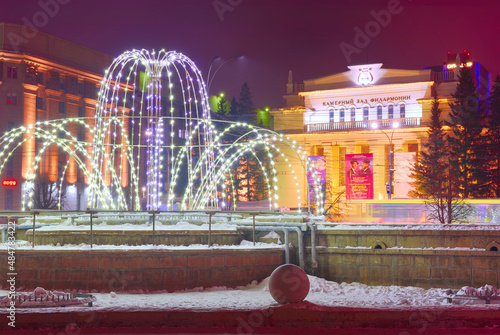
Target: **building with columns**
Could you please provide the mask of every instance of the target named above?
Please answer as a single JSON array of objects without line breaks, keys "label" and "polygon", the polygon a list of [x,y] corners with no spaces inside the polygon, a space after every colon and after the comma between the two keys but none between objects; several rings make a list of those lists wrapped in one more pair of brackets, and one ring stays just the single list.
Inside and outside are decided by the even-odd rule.
[{"label": "building with columns", "polygon": [[[97,99],[97,94],[105,69],[112,63],[112,57],[108,55],[39,31],[35,36],[25,36],[24,26],[4,23],[0,23],[0,134],[21,126],[28,126],[40,121],[76,117],[86,117],[90,126],[93,121]],[[30,177],[29,173],[41,145],[33,135],[25,134],[22,150],[18,150],[8,159],[0,177],[3,182],[0,192],[0,209],[20,210],[23,186]],[[61,169],[66,169],[65,176],[68,187],[66,209],[86,209],[85,187],[88,182],[78,167],[74,159],[55,145],[51,145],[43,154],[39,173],[55,183],[61,175]],[[92,144],[92,134],[83,127],[76,125],[69,125],[67,130],[74,138]],[[90,169],[90,160],[84,162]]]},{"label": "building with columns", "polygon": [[[345,198],[354,200],[359,199],[376,200],[409,198],[408,193],[411,189],[410,168],[417,158],[422,142],[426,140],[434,89],[437,94],[443,111],[442,117],[446,118],[450,110],[449,105],[456,87],[460,68],[467,67],[473,72],[481,95],[489,96],[489,73],[480,64],[472,60],[468,51],[456,54],[449,54],[443,65],[417,70],[387,69],[380,63],[349,66],[347,71],[324,77],[306,80],[302,83],[294,83],[290,70],[284,108],[271,110],[274,130],[283,133],[303,147],[308,156],[326,158],[326,195],[330,198],[345,191]],[[287,165],[280,161],[278,172],[284,187],[280,187],[280,204],[290,207],[296,207],[296,196],[286,187]],[[364,159],[372,172],[369,179],[365,177],[350,179],[349,170],[354,160],[357,174]],[[299,184],[304,198],[308,197],[307,176],[303,173]],[[327,204],[332,199],[326,199]]]}]

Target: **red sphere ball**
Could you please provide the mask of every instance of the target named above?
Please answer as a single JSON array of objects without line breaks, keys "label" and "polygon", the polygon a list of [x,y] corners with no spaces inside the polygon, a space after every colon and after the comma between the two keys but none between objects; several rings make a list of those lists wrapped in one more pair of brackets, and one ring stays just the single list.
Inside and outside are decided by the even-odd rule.
[{"label": "red sphere ball", "polygon": [[309,292],[310,284],[307,274],[300,267],[290,264],[284,264],[275,269],[270,276],[269,285],[269,290],[272,297],[280,304],[295,303],[303,301]]}]

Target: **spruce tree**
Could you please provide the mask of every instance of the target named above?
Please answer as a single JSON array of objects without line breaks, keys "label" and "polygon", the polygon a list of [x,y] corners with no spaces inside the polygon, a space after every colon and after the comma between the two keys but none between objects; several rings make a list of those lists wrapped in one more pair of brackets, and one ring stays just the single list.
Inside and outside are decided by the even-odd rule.
[{"label": "spruce tree", "polygon": [[238,104],[235,97],[234,97],[231,99],[230,108],[229,114],[232,115],[238,115],[238,109],[239,111]]},{"label": "spruce tree", "polygon": [[413,195],[422,198],[428,198],[434,196],[438,197],[443,190],[443,184],[445,184],[447,177],[442,173],[448,169],[448,153],[446,145],[445,136],[443,129],[443,122],[441,118],[442,109],[439,106],[439,102],[435,94],[434,99],[432,103],[429,128],[427,132],[428,138],[427,142],[423,142],[421,151],[419,161],[415,163],[413,170],[413,176],[415,180],[414,184],[415,190]]},{"label": "spruce tree", "polygon": [[458,82],[456,90],[452,95],[454,101],[450,105],[451,110],[449,114],[450,121],[445,123],[451,128],[451,133],[447,136],[447,140],[450,146],[450,150],[452,175],[457,176],[460,192],[463,198],[476,197],[484,196],[487,191],[485,180],[486,156],[483,151],[484,145],[484,138],[481,133],[482,131],[479,93],[478,95],[476,84],[470,68],[466,67],[461,67],[458,78]]},{"label": "spruce tree", "polygon": [[248,83],[244,82],[241,89],[238,104],[238,114],[249,114],[253,113],[255,108],[253,104],[252,95],[249,88]]},{"label": "spruce tree", "polygon": [[409,195],[424,199],[427,211],[427,220],[443,223],[461,222],[467,220],[467,217],[470,212],[470,208],[459,196],[460,191],[456,176],[454,174],[455,170],[451,168],[449,147],[446,138],[441,117],[442,110],[439,106],[439,102],[436,91],[434,86],[434,98],[432,103],[429,129],[427,132],[428,140],[422,144],[419,161],[414,164],[411,175],[414,179],[413,185],[415,189]]},{"label": "spruce tree", "polygon": [[217,113],[223,115],[224,115],[228,114],[228,110],[227,101],[224,97],[223,95],[221,96],[219,96],[219,101],[217,107]]},{"label": "spruce tree", "polygon": [[492,185],[491,190],[492,196],[497,198],[500,197],[500,77],[497,74],[490,97],[490,115],[488,131],[489,149],[489,155],[491,163],[491,168],[490,172]]}]

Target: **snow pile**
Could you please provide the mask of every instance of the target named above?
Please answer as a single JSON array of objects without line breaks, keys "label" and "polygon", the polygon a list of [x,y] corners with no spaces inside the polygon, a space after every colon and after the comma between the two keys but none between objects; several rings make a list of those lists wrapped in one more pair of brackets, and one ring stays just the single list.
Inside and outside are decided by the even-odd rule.
[{"label": "snow pile", "polygon": [[393,224],[377,224],[369,223],[365,224],[355,223],[340,223],[342,224],[325,222],[319,223],[318,221],[318,229],[329,230],[402,230],[400,229],[409,230],[439,230],[456,231],[479,230],[491,231],[500,229],[500,224],[432,224],[428,223],[410,224],[395,223]]},{"label": "snow pile", "polygon": [[[168,293],[164,292],[148,293],[140,291],[132,293],[117,293],[113,292],[92,294],[96,299],[92,308],[99,310],[125,310],[129,311],[172,310],[212,311],[217,310],[262,310],[280,305],[271,296],[268,289],[269,277],[259,283],[255,281],[243,287],[231,288],[218,286],[206,288],[198,287],[192,289]],[[447,294],[450,290],[445,288],[427,289],[412,287],[390,286],[369,286],[358,283],[337,283],[309,275],[310,289],[306,302],[316,305],[318,309],[339,307],[348,308],[407,309],[417,308],[460,308],[456,304],[471,304],[493,308],[500,308],[500,304],[485,305],[484,301],[475,301],[461,300],[452,304],[447,302]],[[52,308],[51,310],[67,311],[73,309],[77,310],[82,307],[70,306],[63,308]],[[41,311],[44,309],[36,309],[29,312]],[[0,291],[0,295],[7,291]]]},{"label": "snow pile", "polygon": [[[98,231],[152,231],[153,227],[152,223],[139,224],[125,223],[117,225],[115,224],[108,224],[105,222],[100,222],[102,223],[92,225],[92,229]],[[160,221],[155,221],[155,231],[162,231],[166,230],[170,231],[189,230],[204,230],[208,231],[209,227],[209,223],[195,224],[181,220],[174,224],[164,224]],[[37,231],[85,231],[90,230],[90,225],[83,225],[62,224],[58,225],[43,226],[37,229]],[[236,231],[237,229],[236,225],[225,223],[211,223],[211,230],[228,231]]]},{"label": "snow pile", "polygon": [[48,291],[38,286],[33,292],[26,293],[20,292],[22,293],[10,294],[0,299],[0,307],[7,307],[11,305],[11,300],[15,302],[15,307],[20,308],[31,308],[56,307],[74,305],[79,305],[92,302],[96,300],[93,296],[89,295],[83,299],[79,299],[76,294],[72,293],[55,291]]},{"label": "snow pile", "polygon": [[456,296],[478,297],[482,297],[486,298],[493,297],[499,297],[500,299],[500,289],[495,287],[491,285],[486,285],[477,289],[472,287],[467,286],[463,287],[457,292]]},{"label": "snow pile", "polygon": [[399,306],[403,307],[428,306],[438,306],[443,304],[446,289],[426,289],[414,287],[388,286],[370,286],[358,283],[338,283],[312,276],[308,276],[311,284],[310,292],[306,299],[311,302],[318,305],[334,307],[380,308],[392,306],[395,307]]},{"label": "snow pile", "polygon": [[275,240],[273,239],[277,240],[277,244],[282,244],[280,239],[280,235],[274,231],[269,232],[269,233],[262,237],[262,239]]}]

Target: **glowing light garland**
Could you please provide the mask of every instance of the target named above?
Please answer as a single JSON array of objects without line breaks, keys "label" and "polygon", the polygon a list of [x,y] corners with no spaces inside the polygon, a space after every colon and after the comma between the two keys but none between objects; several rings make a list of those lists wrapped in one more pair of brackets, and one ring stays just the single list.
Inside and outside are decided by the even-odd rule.
[{"label": "glowing light garland", "polygon": [[[270,130],[239,122],[211,121],[206,87],[200,71],[190,59],[177,52],[133,50],[118,56],[106,71],[99,90],[93,129],[89,124],[89,120],[83,117],[51,120],[20,127],[5,133],[0,139],[0,173],[13,152],[33,137],[22,138],[26,134],[32,134],[40,144],[30,168],[28,178],[23,187],[22,209],[33,207],[33,187],[45,151],[54,144],[67,155],[68,159],[58,178],[59,190],[59,207],[61,206],[62,192],[70,162],[74,160],[79,171],[89,180],[88,195],[88,208],[96,208],[128,210],[159,210],[162,204],[171,209],[180,194],[180,209],[198,210],[207,208],[228,207],[231,200],[236,209],[236,196],[235,177],[231,172],[241,156],[248,153],[255,159],[262,172],[269,197],[269,210],[279,209],[277,159],[290,170],[297,192],[297,208],[303,208],[297,174],[282,148],[290,147],[303,175],[307,170],[307,156],[300,146],[282,135]],[[93,136],[93,143],[80,142],[74,135],[74,127],[82,127]],[[318,176],[314,175],[318,207],[323,209],[322,196]],[[182,183],[181,176],[183,170],[187,176],[186,188],[176,195],[175,191]],[[267,168],[256,153],[259,149],[270,163]],[[234,132],[243,134],[234,139]]]}]

